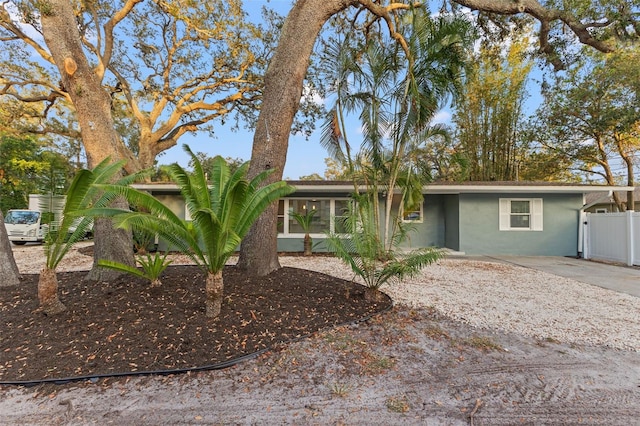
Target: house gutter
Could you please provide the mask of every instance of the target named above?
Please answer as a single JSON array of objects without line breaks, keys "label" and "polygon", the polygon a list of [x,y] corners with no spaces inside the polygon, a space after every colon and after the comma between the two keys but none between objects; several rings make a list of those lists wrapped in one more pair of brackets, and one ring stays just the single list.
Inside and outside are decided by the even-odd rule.
[{"label": "house gutter", "polygon": [[[451,194],[474,193],[576,193],[612,191],[628,192],[633,191],[634,187],[622,186],[564,185],[510,185],[498,184],[494,185],[488,184],[433,184],[423,186],[422,194]],[[321,181],[323,183],[317,183],[313,181],[287,181],[299,192],[322,192],[331,193],[352,192],[354,188],[352,183],[341,182]],[[161,191],[174,192],[179,192],[178,186],[174,183],[138,183],[131,185],[136,189],[155,192]],[[366,192],[366,185],[359,185],[358,190]],[[384,188],[380,188],[381,193]]]}]

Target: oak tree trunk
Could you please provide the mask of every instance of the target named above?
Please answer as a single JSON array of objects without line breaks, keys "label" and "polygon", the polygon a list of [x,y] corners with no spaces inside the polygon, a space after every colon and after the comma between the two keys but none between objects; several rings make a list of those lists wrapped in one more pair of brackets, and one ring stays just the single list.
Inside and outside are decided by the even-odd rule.
[{"label": "oak tree trunk", "polygon": [[215,273],[207,273],[205,290],[206,306],[206,316],[210,318],[215,318],[220,315],[223,296],[224,287],[222,271]]},{"label": "oak tree trunk", "polygon": [[[307,0],[297,1],[288,15],[282,29],[278,45],[268,67],[264,81],[263,101],[254,136],[249,176],[253,177],[262,171],[271,169],[275,170],[264,183],[265,185],[281,180],[286,159],[290,130],[301,99],[304,79],[306,74],[314,44],[323,25],[331,16],[358,2],[353,0]],[[280,267],[277,252],[277,203],[273,203],[256,221],[242,242],[238,267],[251,274],[262,276],[266,275]]]},{"label": "oak tree trunk", "polygon": [[[107,157],[115,161],[121,158],[120,148],[122,143],[114,125],[111,113],[111,97],[102,87],[100,79],[91,67],[83,51],[77,22],[72,7],[72,3],[65,0],[49,0],[42,3],[40,8],[43,36],[61,75],[61,84],[63,89],[69,96],[75,108],[81,132],[82,142],[87,155],[88,167],[92,168]],[[94,266],[87,279],[95,281],[100,280],[109,280],[124,273],[96,267],[98,259],[107,259],[134,266],[133,244],[131,233],[114,229],[110,221],[97,220],[94,233],[95,239]]]},{"label": "oak tree trunk", "polygon": [[0,287],[18,285],[20,281],[20,274],[14,258],[12,249],[4,223],[4,218],[3,213],[0,209]]},{"label": "oak tree trunk", "polygon": [[46,267],[40,272],[38,284],[38,297],[40,308],[46,315],[54,315],[62,312],[66,310],[65,305],[59,300],[58,291],[58,282],[55,269],[50,269]]}]

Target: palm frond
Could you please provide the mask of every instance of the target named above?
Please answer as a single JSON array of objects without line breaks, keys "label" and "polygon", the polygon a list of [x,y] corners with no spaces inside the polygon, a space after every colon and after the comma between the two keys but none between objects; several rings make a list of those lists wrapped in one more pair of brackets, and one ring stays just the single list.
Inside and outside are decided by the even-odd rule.
[{"label": "palm frond", "polygon": [[[245,207],[241,213],[235,224],[236,231],[241,238],[245,236],[251,226],[262,212],[272,203],[281,198],[294,192],[295,188],[283,181],[279,181],[258,189],[253,189],[250,196],[244,203]],[[256,179],[251,182],[250,188],[255,188],[254,183]]]},{"label": "palm frond", "polygon": [[[81,170],[75,176],[67,192],[65,206],[62,213],[62,219],[57,229],[45,241],[46,264],[48,268],[55,269],[74,244],[78,242],[85,234],[91,223],[90,219],[83,218],[78,222],[76,212],[90,206],[95,197],[94,184],[113,180],[115,176],[121,173],[124,161],[112,163],[107,157],[92,170]],[[76,229],[71,233],[72,226],[76,223]]]}]

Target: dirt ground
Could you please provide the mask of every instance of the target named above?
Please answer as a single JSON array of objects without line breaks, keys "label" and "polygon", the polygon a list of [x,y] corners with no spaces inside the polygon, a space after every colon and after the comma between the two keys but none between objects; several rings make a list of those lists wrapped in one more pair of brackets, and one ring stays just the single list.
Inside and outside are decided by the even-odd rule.
[{"label": "dirt ground", "polygon": [[640,419],[640,355],[635,352],[588,346],[571,346],[551,341],[540,341],[490,330],[473,329],[437,316],[431,311],[396,308],[364,323],[337,328],[288,345],[229,369],[174,376],[154,376],[32,388],[3,387],[0,391],[0,424],[67,425],[85,424],[150,425],[203,424],[387,425],[391,424],[424,425],[557,425],[562,424],[633,425]]},{"label": "dirt ground", "polygon": [[[541,340],[492,328],[477,328],[465,323],[463,312],[454,320],[431,309],[396,306],[391,310],[354,325],[335,327],[298,340],[227,369],[177,375],[128,377],[32,387],[0,386],[0,425],[181,425],[190,424],[221,425],[624,425],[640,425],[640,352],[595,345],[562,343],[551,338]],[[35,262],[22,255],[21,271]],[[69,260],[76,263],[76,253],[72,253]],[[78,254],[77,265],[86,263]],[[0,348],[5,333],[0,329]]]}]

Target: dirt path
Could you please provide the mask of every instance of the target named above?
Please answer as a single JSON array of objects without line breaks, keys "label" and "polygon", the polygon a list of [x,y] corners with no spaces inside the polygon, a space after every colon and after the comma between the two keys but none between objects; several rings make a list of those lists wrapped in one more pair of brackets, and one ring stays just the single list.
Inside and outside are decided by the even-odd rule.
[{"label": "dirt path", "polygon": [[66,425],[103,424],[169,425],[180,424],[258,424],[377,425],[381,424],[450,425],[577,424],[626,425],[637,424],[640,414],[640,356],[637,352],[536,340],[496,331],[476,329],[438,316],[430,311],[398,308],[371,321],[322,333],[226,370],[179,376],[134,378],[78,385],[26,389],[0,388],[0,424]]},{"label": "dirt path", "polygon": [[[637,299],[528,270],[473,262],[445,263],[431,267],[424,283],[408,283],[394,290],[394,297],[410,306],[422,297],[441,314],[428,309],[400,307],[371,321],[322,333],[226,370],[178,376],[130,378],[92,383],[24,389],[0,387],[0,424],[59,425],[111,424],[122,425],[227,424],[308,425],[512,425],[517,424],[540,425],[578,424],[597,425],[636,425],[640,416],[640,352],[632,350],[638,347]],[[40,246],[14,250],[22,271],[39,270]],[[66,260],[65,269],[87,268],[87,258],[73,252]],[[341,273],[335,264],[301,266],[299,257],[294,267],[326,267],[331,274]],[[489,328],[474,328],[478,323]]]}]

